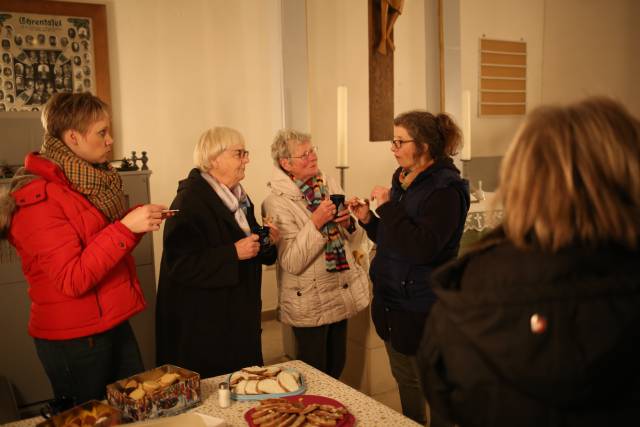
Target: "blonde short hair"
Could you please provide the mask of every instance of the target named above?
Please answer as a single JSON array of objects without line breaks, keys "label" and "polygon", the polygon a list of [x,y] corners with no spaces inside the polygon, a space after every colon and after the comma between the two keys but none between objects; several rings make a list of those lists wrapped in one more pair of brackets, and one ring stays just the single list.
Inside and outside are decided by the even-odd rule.
[{"label": "blonde short hair", "polygon": [[563,107],[558,106],[540,107],[528,116],[508,150],[501,166],[499,196],[505,209],[504,228],[507,237],[517,246],[523,248],[534,246],[553,252],[575,244],[595,247],[608,244],[621,245],[632,249],[637,247],[640,230],[640,123],[620,103],[604,97],[594,97]]},{"label": "blonde short hair", "polygon": [[46,104],[41,114],[41,122],[46,133],[56,138],[61,139],[64,132],[68,130],[75,130],[84,135],[91,124],[105,117],[110,117],[110,110],[108,105],[100,99],[88,92],[82,93],[70,93],[62,92],[60,93],[55,93]]},{"label": "blonde short hair", "polygon": [[275,165],[279,166],[279,160],[290,158],[292,149],[296,143],[296,145],[305,143],[311,141],[311,136],[312,135],[291,129],[282,129],[277,132],[271,146],[271,154]]},{"label": "blonde short hair", "polygon": [[234,129],[226,127],[214,127],[203,132],[198,141],[194,149],[193,156],[194,165],[202,172],[206,172],[210,170],[212,161],[225,150],[232,145],[239,144],[244,148],[245,146],[245,140],[241,133]]}]

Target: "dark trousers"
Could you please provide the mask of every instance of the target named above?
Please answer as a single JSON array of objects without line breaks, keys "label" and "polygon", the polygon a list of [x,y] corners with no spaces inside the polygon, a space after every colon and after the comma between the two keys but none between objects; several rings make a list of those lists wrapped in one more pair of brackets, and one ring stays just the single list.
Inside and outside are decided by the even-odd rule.
[{"label": "dark trousers", "polygon": [[144,370],[140,353],[135,336],[127,321],[103,333],[82,338],[66,340],[53,340],[35,339],[36,350],[51,383],[55,398],[71,397],[76,405],[92,399],[103,399],[106,393],[106,385]]},{"label": "dark trousers", "polygon": [[428,425],[428,405],[425,399],[419,379],[420,373],[415,355],[406,355],[399,352],[394,349],[389,341],[385,341],[385,346],[389,358],[392,374],[398,385],[403,415],[422,425]]},{"label": "dark trousers", "polygon": [[335,378],[339,378],[344,367],[346,355],[347,319],[335,323],[314,327],[292,327],[296,340],[297,354],[297,358],[310,365]]}]

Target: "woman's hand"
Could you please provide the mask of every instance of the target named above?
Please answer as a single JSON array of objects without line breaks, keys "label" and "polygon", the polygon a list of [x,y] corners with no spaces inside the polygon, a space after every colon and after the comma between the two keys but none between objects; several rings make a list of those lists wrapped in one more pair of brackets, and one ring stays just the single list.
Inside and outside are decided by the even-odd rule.
[{"label": "woman's hand", "polygon": [[251,235],[238,241],[234,244],[236,249],[239,260],[244,260],[249,259],[254,257],[258,254],[260,247],[259,240],[259,236],[256,234],[251,234]]},{"label": "woman's hand", "polygon": [[348,228],[350,224],[350,220],[351,216],[348,208],[344,208],[346,209],[339,211],[334,221],[346,229]]},{"label": "woman's hand", "polygon": [[369,223],[371,217],[371,213],[368,199],[362,200],[356,197],[353,197],[347,201],[347,205],[351,211],[359,221],[365,224]]},{"label": "woman's hand", "polygon": [[375,186],[372,191],[371,194],[371,199],[377,201],[377,205],[378,207],[389,201],[390,197],[390,189],[385,187],[379,186]]},{"label": "woman's hand", "polygon": [[318,206],[311,216],[311,220],[315,226],[317,230],[321,230],[321,229],[325,224],[334,219],[336,211],[336,208],[333,202],[328,199],[324,199]]},{"label": "woman's hand", "polygon": [[119,221],[124,225],[133,233],[144,233],[150,231],[158,231],[164,218],[162,212],[166,207],[162,205],[152,204],[147,204],[136,208],[131,211],[123,218]]},{"label": "woman's hand", "polygon": [[267,223],[262,222],[266,225],[270,227],[269,236],[271,244],[275,245],[279,242],[280,238],[280,234],[279,230],[276,225],[271,222],[265,222]]}]

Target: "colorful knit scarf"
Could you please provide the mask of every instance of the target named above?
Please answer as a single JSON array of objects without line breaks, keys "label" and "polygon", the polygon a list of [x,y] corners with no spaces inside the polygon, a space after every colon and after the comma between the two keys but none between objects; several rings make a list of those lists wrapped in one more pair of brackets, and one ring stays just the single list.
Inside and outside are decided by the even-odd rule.
[{"label": "colorful knit scarf", "polygon": [[[325,248],[325,258],[326,270],[329,272],[337,272],[350,269],[344,248],[344,243],[338,226],[335,222],[331,221],[324,225],[321,231],[323,235],[327,236],[328,238]],[[303,194],[309,211],[314,212],[322,201],[328,196],[327,189],[321,176],[316,176],[304,181],[298,180],[291,177]]]},{"label": "colorful knit scarf", "polygon": [[127,209],[124,202],[124,196],[121,177],[108,163],[97,165],[93,165],[77,156],[60,140],[46,133],[43,144],[40,151],[41,155],[59,164],[65,175],[69,179],[72,188],[82,194],[111,221],[120,219]]},{"label": "colorful knit scarf", "polygon": [[431,163],[428,164],[417,166],[413,168],[403,168],[400,172],[398,177],[402,188],[406,191],[418,175],[429,167]]}]

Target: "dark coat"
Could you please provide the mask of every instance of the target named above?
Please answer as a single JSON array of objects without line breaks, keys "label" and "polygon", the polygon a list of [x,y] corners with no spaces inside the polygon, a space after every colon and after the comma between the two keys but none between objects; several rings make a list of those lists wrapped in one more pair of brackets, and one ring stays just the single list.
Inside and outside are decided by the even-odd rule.
[{"label": "dark coat", "polygon": [[400,168],[394,173],[389,201],[377,209],[378,217],[372,216],[372,220],[363,226],[369,236],[377,245],[376,254],[369,269],[373,285],[372,318],[378,334],[384,341],[390,341],[395,350],[405,354],[415,354],[423,331],[425,320],[436,298],[430,286],[430,276],[433,269],[456,257],[469,205],[468,183],[462,178],[449,157],[438,161],[417,176],[406,191],[401,187],[399,178]]},{"label": "dark coat", "polygon": [[423,383],[431,409],[435,426],[456,423],[462,426],[608,426],[638,425],[640,418],[640,276],[638,268],[640,253],[612,247],[599,249],[573,248],[554,254],[519,250],[503,238],[497,230],[498,241],[467,255],[434,273],[434,286],[438,299],[428,320],[418,357]]},{"label": "dark coat", "polygon": [[[170,208],[181,210],[176,216],[166,221],[163,239],[164,250],[161,263],[157,302],[156,323],[157,364],[171,363],[200,373],[203,378],[229,373],[247,366],[262,364],[261,339],[261,264],[274,264],[277,250],[273,246],[264,254],[252,259],[239,261],[234,243],[246,236],[237,224],[233,215],[209,184],[202,177],[198,169],[193,169],[187,178],[179,183],[178,192]],[[257,226],[252,203],[247,210],[247,219],[252,229]]]}]

